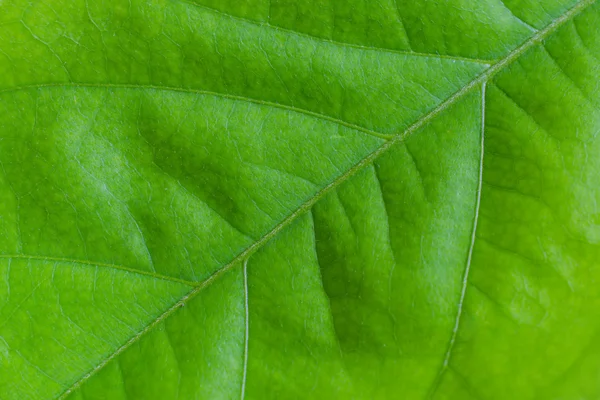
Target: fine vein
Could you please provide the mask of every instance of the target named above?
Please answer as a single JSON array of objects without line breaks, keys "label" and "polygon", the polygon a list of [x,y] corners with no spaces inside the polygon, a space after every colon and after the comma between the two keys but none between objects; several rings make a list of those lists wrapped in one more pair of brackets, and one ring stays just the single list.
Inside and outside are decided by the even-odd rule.
[{"label": "fine vein", "polygon": [[312,207],[323,196],[344,182],[361,169],[366,166],[397,143],[403,140],[428,123],[438,115],[462,98],[474,88],[483,84],[514,61],[526,51],[540,42],[564,23],[573,18],[597,0],[583,0],[530,38],[504,58],[482,73],[468,84],[447,99],[404,131],[385,143],[380,147],[325,187],[277,225],[269,232],[242,252],[230,262],[181,298],[182,299],[152,322],[113,353],[63,392],[59,399],[63,399],[79,387],[88,379],[148,332],[172,314],[200,292],[242,261],[246,259],[297,218]]}]

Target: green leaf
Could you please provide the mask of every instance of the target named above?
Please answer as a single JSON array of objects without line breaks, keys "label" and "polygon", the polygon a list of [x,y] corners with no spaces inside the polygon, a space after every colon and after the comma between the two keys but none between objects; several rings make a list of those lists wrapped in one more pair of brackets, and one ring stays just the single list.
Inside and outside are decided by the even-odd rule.
[{"label": "green leaf", "polygon": [[297,398],[410,399],[589,399],[600,397],[600,157],[600,2],[589,0],[415,0],[114,0],[110,1],[0,0],[0,399],[293,399]]}]

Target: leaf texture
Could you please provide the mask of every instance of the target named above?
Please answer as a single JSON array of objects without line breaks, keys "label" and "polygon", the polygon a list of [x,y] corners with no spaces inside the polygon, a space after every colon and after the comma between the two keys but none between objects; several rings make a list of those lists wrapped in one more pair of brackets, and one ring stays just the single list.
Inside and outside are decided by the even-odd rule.
[{"label": "leaf texture", "polygon": [[588,399],[600,397],[598,262],[600,258],[600,139],[600,2],[589,0],[466,1],[266,0],[37,1],[3,0],[0,13],[0,399],[293,399],[297,398],[518,399]]}]

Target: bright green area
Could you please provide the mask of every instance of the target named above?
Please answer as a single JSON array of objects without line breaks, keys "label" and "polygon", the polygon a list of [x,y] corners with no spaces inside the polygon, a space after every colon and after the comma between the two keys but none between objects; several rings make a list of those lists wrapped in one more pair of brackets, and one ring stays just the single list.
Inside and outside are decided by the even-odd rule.
[{"label": "bright green area", "polygon": [[600,210],[600,3],[591,0],[463,1],[270,0],[221,1],[197,0],[40,1],[3,0],[0,9],[0,399],[303,399],[590,399],[600,397]]}]

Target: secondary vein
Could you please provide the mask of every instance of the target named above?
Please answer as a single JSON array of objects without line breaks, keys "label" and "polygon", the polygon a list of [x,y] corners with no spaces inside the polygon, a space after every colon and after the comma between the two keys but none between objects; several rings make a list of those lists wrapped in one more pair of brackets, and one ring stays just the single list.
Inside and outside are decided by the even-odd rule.
[{"label": "secondary vein", "polygon": [[108,268],[125,271],[127,272],[150,277],[157,279],[183,284],[188,286],[195,287],[199,285],[198,283],[165,275],[162,275],[155,272],[141,270],[124,266],[87,260],[83,260],[66,258],[49,256],[22,254],[0,254],[0,259],[6,259],[10,260],[19,259],[31,260],[46,261],[58,263],[58,262],[74,264]]},{"label": "secondary vein", "polygon": [[[405,56],[410,56],[443,59],[447,59],[486,65],[492,64],[494,60],[483,59],[442,54],[416,52],[411,50],[397,50],[380,47],[366,46],[347,42],[343,42],[313,35],[303,32],[293,30],[269,23],[233,15],[209,6],[188,0],[171,0],[197,8],[206,10],[215,14],[221,15],[234,20],[239,21],[257,26],[261,28],[268,28],[285,33],[308,38],[333,45],[360,49],[367,51],[374,51],[382,53],[390,53]],[[408,41],[408,37],[402,21],[400,20],[401,28],[405,33]]]},{"label": "secondary vein", "polygon": [[486,84],[482,84],[481,109],[481,142],[479,170],[473,224],[471,238],[461,285],[461,290],[457,308],[457,312],[452,333],[443,362],[431,388],[428,397],[431,398],[437,390],[445,373],[448,368],[460,326],[463,309],[468,283],[476,237],[479,216],[483,178],[483,169],[485,141],[485,106]]},{"label": "secondary vein", "polygon": [[244,345],[243,366],[243,372],[241,390],[241,400],[245,400],[245,392],[247,376],[248,353],[249,333],[249,305],[248,282],[248,277],[247,273],[248,267],[248,260],[246,259],[243,264],[243,271],[244,291],[245,325]]},{"label": "secondary vein", "polygon": [[223,98],[236,101],[256,104],[302,114],[318,119],[324,120],[380,138],[387,140],[395,136],[392,134],[387,134],[383,133],[341,120],[337,118],[304,109],[275,102],[271,102],[253,98],[205,90],[169,86],[165,86],[146,84],[122,84],[100,83],[72,82],[59,82],[55,83],[46,83],[18,86],[2,89],[0,89],[0,94],[8,93],[30,89],[50,88],[54,87],[59,88],[93,88],[126,89],[154,90],[196,94]]}]

